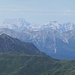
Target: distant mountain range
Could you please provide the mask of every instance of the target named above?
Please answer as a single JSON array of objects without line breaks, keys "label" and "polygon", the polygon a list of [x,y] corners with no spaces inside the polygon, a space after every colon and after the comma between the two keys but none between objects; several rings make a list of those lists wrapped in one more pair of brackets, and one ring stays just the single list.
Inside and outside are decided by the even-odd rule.
[{"label": "distant mountain range", "polygon": [[61,24],[56,21],[50,21],[49,23],[42,25],[30,24],[32,23],[27,22],[22,18],[18,18],[20,19],[6,19],[1,23],[0,28],[6,28],[11,29],[17,31],[25,31],[27,29],[28,30],[35,31],[48,29],[52,29],[61,33],[64,32],[71,30],[73,30],[75,28],[75,24],[69,22],[67,23]]},{"label": "distant mountain range", "polygon": [[5,19],[0,26],[0,27],[5,28],[12,29],[18,31],[25,31],[26,29],[29,30],[35,31],[48,29],[52,29],[57,31],[61,33],[71,30],[73,30],[75,28],[75,24],[71,23],[70,22],[61,24],[56,21],[50,21],[49,23],[42,25],[31,24],[31,23],[25,21],[24,19],[20,18],[18,19]]},{"label": "distant mountain range", "polygon": [[[33,26],[31,28],[31,24],[26,22],[27,21],[22,21],[22,19],[17,20],[17,23],[15,18],[15,20],[11,20],[4,22],[6,26],[6,27],[4,26],[0,28],[0,75],[75,75],[75,30],[73,29],[71,29],[60,32],[60,28],[58,29],[48,27],[44,28],[40,28],[40,25],[39,28],[35,25],[34,29]],[[25,22],[22,25],[24,25],[23,30],[22,27],[16,27],[16,28],[13,26],[16,25],[20,24],[18,22],[19,20],[21,26],[21,22]],[[68,59],[66,60],[58,60],[60,59]],[[14,25],[13,25],[12,23],[14,23]],[[58,59],[53,59],[56,58]],[[70,59],[72,60],[67,60]],[[6,22],[8,21],[8,23]],[[29,26],[26,26],[27,25]],[[52,58],[53,57],[55,58]]]},{"label": "distant mountain range", "polygon": [[51,56],[55,58],[62,59],[75,59],[75,44],[74,46],[75,42],[75,29],[74,31],[75,27],[75,24],[71,23],[68,23],[60,24],[56,21],[49,22],[48,24],[40,25],[31,24],[27,22],[23,19],[7,19],[9,20],[5,20],[0,27],[0,34],[3,34],[4,33],[12,37],[17,38],[22,41],[25,42],[29,42],[34,44],[41,52],[45,52],[46,54]]}]

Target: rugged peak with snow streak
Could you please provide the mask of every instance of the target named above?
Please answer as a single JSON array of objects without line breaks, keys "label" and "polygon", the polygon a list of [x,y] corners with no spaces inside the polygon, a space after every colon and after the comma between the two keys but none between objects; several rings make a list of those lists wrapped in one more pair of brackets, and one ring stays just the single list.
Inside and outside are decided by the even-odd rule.
[{"label": "rugged peak with snow streak", "polygon": [[44,28],[48,28],[58,31],[60,33],[61,33],[72,30],[75,28],[75,25],[72,23],[67,23],[61,24],[56,21],[51,21],[47,24],[43,25]]}]

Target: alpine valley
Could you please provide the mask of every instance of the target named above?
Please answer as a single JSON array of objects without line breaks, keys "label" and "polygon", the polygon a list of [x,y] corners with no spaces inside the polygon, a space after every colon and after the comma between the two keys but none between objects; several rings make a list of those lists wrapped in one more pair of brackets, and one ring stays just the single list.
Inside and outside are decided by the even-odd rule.
[{"label": "alpine valley", "polygon": [[50,21],[49,23],[42,25],[37,25],[26,22],[24,19],[20,18],[18,19],[7,19],[0,24],[0,34],[6,34],[14,38],[16,38],[22,41],[23,42],[29,42],[34,44],[40,51],[45,53],[50,56],[54,58],[61,59],[75,59],[75,32],[74,28],[75,30],[75,25],[72,23],[67,23],[61,24],[56,21]]}]

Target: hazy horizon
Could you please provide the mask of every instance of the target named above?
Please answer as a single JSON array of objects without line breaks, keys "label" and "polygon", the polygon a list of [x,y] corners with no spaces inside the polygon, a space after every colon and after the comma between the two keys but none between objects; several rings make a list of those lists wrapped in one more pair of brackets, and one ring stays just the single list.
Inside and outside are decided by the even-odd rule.
[{"label": "hazy horizon", "polygon": [[49,22],[50,21],[58,21],[59,23],[63,23],[70,22],[75,23],[75,0],[70,0],[72,1],[68,0],[63,1],[65,0],[43,0],[45,1],[41,0],[31,0],[33,1],[27,0],[20,0],[22,1],[18,0],[0,0],[0,21],[4,20],[5,19],[10,19],[19,18],[23,18],[27,21],[31,23],[38,24],[44,24]]}]

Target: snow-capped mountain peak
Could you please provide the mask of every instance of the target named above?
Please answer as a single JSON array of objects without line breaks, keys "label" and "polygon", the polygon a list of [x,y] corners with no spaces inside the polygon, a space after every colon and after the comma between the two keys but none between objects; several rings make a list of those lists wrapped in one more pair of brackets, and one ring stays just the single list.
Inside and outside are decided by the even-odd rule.
[{"label": "snow-capped mountain peak", "polygon": [[21,18],[17,19],[5,19],[2,24],[1,28],[6,28],[16,30],[22,30],[27,29],[27,27],[31,24],[27,22],[23,19]]}]

